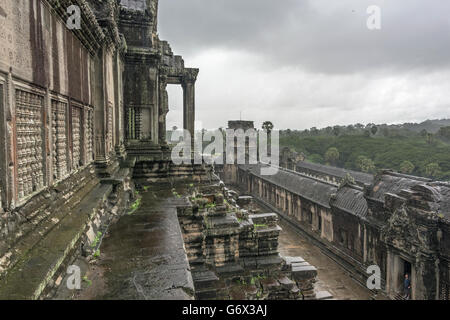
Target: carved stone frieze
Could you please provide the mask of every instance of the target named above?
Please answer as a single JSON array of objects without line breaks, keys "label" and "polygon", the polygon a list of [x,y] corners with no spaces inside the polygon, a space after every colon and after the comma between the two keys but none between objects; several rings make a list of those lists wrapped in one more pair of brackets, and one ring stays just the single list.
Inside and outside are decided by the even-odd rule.
[{"label": "carved stone frieze", "polygon": [[43,109],[43,96],[18,89],[16,92],[16,134],[17,156],[17,170],[18,198],[21,199],[43,188],[44,187],[43,142],[43,129],[44,125],[42,117]]},{"label": "carved stone frieze", "polygon": [[53,173],[54,179],[58,180],[64,177],[68,174],[67,165],[67,134],[66,136],[67,128],[67,116],[66,112],[67,108],[67,104],[56,100],[52,100],[52,131],[53,153]]}]

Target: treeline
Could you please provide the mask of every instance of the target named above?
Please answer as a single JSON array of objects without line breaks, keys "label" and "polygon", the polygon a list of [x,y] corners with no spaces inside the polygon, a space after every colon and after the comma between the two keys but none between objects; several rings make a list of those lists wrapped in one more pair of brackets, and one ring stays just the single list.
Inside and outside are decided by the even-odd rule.
[{"label": "treeline", "polygon": [[304,153],[308,161],[323,164],[328,164],[363,172],[374,173],[381,169],[392,169],[403,173],[443,180],[450,180],[450,126],[440,128],[433,133],[423,129],[417,133],[417,127],[411,128],[411,124],[394,126],[369,124],[365,126],[360,124],[351,126],[337,126],[320,129],[312,128],[308,130],[299,131],[285,130],[280,132],[280,147],[288,147],[298,152]]}]

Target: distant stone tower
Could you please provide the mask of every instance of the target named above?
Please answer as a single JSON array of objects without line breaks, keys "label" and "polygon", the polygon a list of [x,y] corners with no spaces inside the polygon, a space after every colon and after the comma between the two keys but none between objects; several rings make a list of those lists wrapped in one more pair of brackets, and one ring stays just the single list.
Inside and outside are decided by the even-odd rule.
[{"label": "distant stone tower", "polygon": [[[237,167],[238,161],[237,163],[238,150],[237,139],[235,139],[233,147],[234,157],[234,164],[226,164],[226,153],[225,158],[223,173],[223,178],[224,182],[229,184],[237,181]],[[241,129],[245,132],[250,129],[255,129],[253,121],[236,120],[232,120],[228,122],[228,129],[237,130]],[[247,165],[249,162],[249,156],[251,152],[256,152],[257,156],[257,151],[250,145],[248,137],[246,138],[245,145],[245,161]]]}]

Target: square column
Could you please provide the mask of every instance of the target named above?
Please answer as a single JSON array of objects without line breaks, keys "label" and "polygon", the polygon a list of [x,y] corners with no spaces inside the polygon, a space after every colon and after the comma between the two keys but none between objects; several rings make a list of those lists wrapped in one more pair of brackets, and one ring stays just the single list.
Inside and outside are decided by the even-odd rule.
[{"label": "square column", "polygon": [[184,129],[189,131],[193,139],[195,132],[195,84],[199,70],[197,69],[185,69],[184,75],[182,79],[183,95],[183,123]]},{"label": "square column", "polygon": [[167,81],[167,76],[163,75],[160,75],[159,82],[159,116],[158,120],[159,142],[160,145],[167,145],[166,136],[166,117],[169,110],[168,102]]}]

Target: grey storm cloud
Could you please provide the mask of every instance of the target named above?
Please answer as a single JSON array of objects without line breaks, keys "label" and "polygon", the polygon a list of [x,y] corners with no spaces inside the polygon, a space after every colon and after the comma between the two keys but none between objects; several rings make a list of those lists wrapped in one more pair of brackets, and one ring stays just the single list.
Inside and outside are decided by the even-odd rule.
[{"label": "grey storm cloud", "polygon": [[[450,2],[438,0],[391,0],[387,1],[367,0],[314,0],[308,1],[294,0],[167,0],[161,6],[161,28],[165,36],[187,53],[211,47],[236,48],[261,55],[272,65],[300,65],[313,71],[324,72],[357,72],[363,69],[386,68],[403,69],[448,67],[450,63]],[[369,16],[366,11],[370,5],[377,5],[381,8],[382,28],[379,32],[367,30],[366,23]]]},{"label": "grey storm cloud", "polygon": [[[159,30],[161,37],[171,43],[175,53],[183,55],[187,65],[200,67],[197,102],[199,120],[212,126],[224,126],[223,119],[236,118],[243,112],[246,117],[261,122],[272,118],[279,127],[296,128],[360,122],[391,122],[423,120],[435,117],[448,117],[450,100],[445,89],[449,81],[450,57],[450,1],[431,0],[197,0],[160,0]],[[381,8],[381,30],[369,30],[366,24],[368,17],[367,8],[373,4]],[[288,117],[274,110],[290,111]],[[179,98],[174,97],[173,104],[180,104]]]}]

